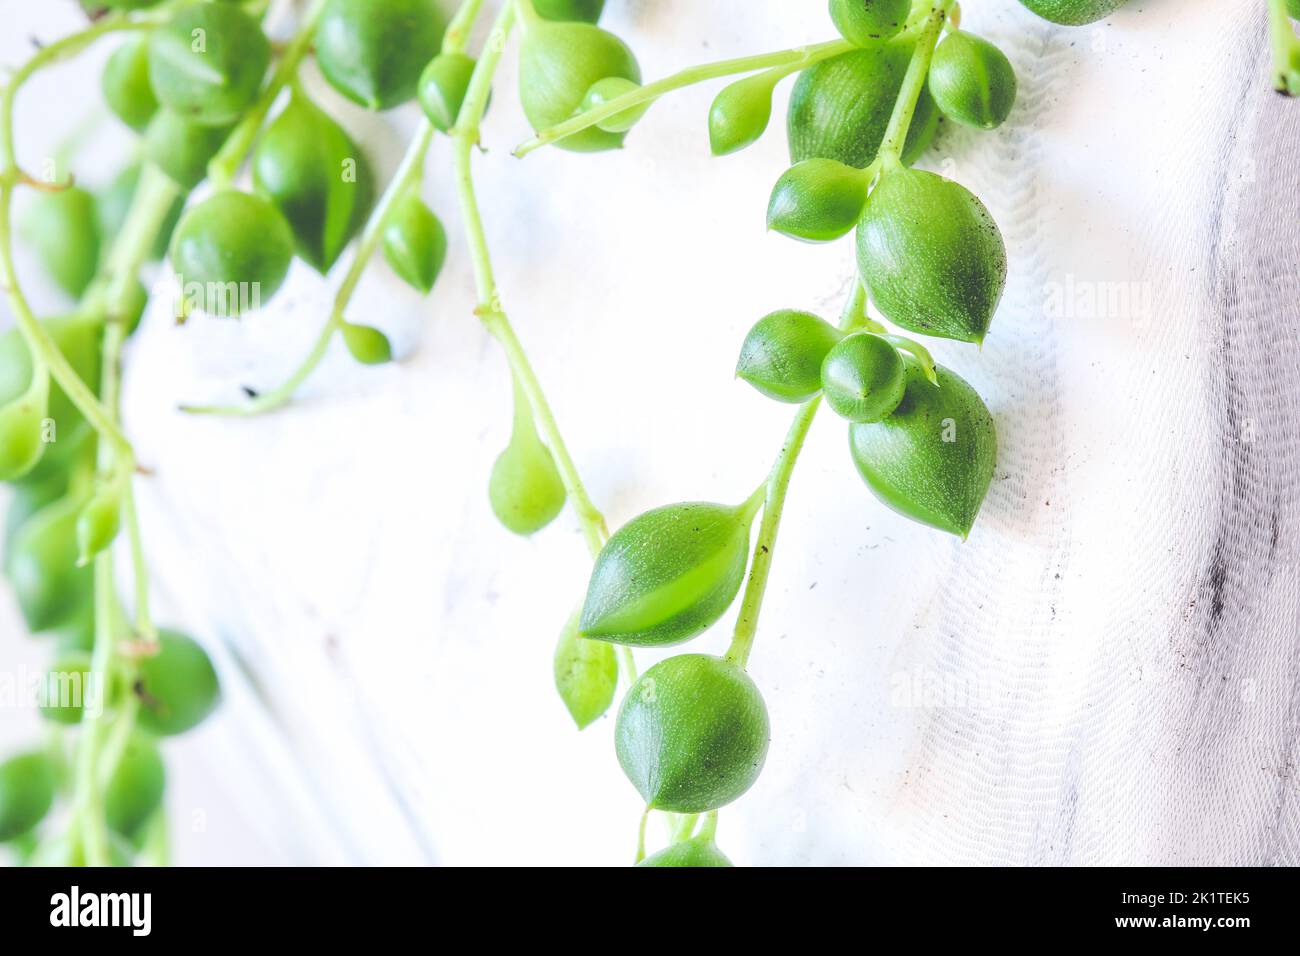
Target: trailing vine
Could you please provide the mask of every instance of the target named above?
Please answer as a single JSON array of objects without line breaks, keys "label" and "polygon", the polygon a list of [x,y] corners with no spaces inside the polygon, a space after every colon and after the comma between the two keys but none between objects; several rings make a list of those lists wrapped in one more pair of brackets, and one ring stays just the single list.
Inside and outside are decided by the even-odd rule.
[{"label": "trailing vine", "polygon": [[[993,472],[997,443],[992,417],[975,391],[907,334],[982,343],[1001,297],[1009,264],[996,224],[981,202],[957,182],[911,167],[929,145],[940,117],[983,130],[1000,126],[1012,111],[1017,81],[1009,60],[990,42],[961,29],[955,0],[829,0],[836,36],[816,45],[696,65],[646,84],[630,46],[598,25],[604,0],[503,0],[476,55],[470,54],[483,0],[463,0],[448,22],[433,0],[311,0],[287,43],[273,48],[263,28],[270,4],[185,0],[93,0],[83,30],[41,48],[11,76],[0,99],[0,276],[18,328],[0,342],[0,477],[15,486],[4,564],[31,632],[56,634],[42,709],[52,728],[51,744],[0,763],[0,835],[31,861],[98,864],[167,860],[160,739],[199,725],[220,699],[215,668],[197,642],[152,620],[146,551],[134,496],[139,467],[119,414],[122,350],[149,303],[142,276],[163,251],[177,280],[177,319],[196,312],[235,319],[273,299],[295,257],[324,276],[348,254],[332,305],[311,348],[284,382],[226,405],[186,406],[187,413],[247,418],[288,405],[338,340],[362,364],[391,362],[393,349],[382,331],[348,318],[360,280],[377,253],[416,291],[432,293],[451,239],[421,194],[432,145],[445,136],[476,287],[476,317],[499,346],[511,373],[514,413],[510,442],[489,471],[488,499],[501,524],[518,535],[540,532],[571,503],[594,563],[584,599],[561,631],[554,662],[557,692],[581,729],[609,711],[624,684],[615,730],[617,760],[645,801],[636,859],[647,865],[731,865],[716,843],[719,809],[744,794],[761,772],[771,734],[765,703],[749,673],[787,494],[805,440],[823,404],[846,423],[851,459],[869,489],[892,510],[964,539],[974,524]],[[692,85],[731,78],[714,100],[706,123],[712,152],[728,156],[758,141],[770,126],[776,86],[795,77],[788,120],[792,162],[768,197],[768,227],[793,238],[825,243],[855,234],[859,274],[837,324],[806,312],[779,309],[755,323],[741,345],[736,373],[765,397],[798,407],[771,469],[743,503],[674,503],[635,517],[612,534],[588,491],[504,303],[479,209],[473,165],[498,68],[517,32],[521,102],[534,134],[514,150],[520,159],[543,147],[593,153],[620,147],[658,99]],[[104,98],[120,121],[139,134],[142,159],[97,198],[67,177],[37,177],[19,166],[12,129],[15,98],[32,75],[116,34],[124,38],[103,72]],[[418,101],[423,117],[395,174],[381,191],[363,153],[299,78],[309,59],[338,93],[373,111]],[[29,206],[27,241],[54,281],[79,302],[68,317],[37,319],[15,268],[12,200],[23,186],[38,191]],[[677,654],[638,674],[632,648],[670,646],[698,637],[740,602],[726,655]],[[1059,23],[1088,23],[1116,9],[1122,0],[1021,0],[1029,9]],[[670,814],[670,845],[647,856],[647,820],[654,811]],[[111,546],[122,535],[133,578],[128,602],[116,578]],[[80,691],[74,701],[47,693],[71,675]],[[71,810],[62,824],[46,820],[60,795]]]}]

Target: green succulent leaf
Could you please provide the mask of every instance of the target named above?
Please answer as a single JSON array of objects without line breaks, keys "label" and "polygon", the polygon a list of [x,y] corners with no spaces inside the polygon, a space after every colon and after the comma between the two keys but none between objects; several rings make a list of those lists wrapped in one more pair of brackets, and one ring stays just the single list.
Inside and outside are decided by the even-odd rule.
[{"label": "green succulent leaf", "polygon": [[734,867],[733,863],[717,846],[713,840],[705,837],[695,837],[674,844],[646,858],[636,865],[640,867]]},{"label": "green succulent leaf", "polygon": [[964,31],[954,31],[944,38],[935,50],[928,78],[928,88],[937,106],[944,115],[962,124],[986,130],[995,128],[1005,121],[1014,104],[1017,87],[1016,75],[1010,61],[998,47],[980,37]]},{"label": "green succulent leaf", "polygon": [[107,688],[97,688],[92,685],[92,666],[90,653],[82,650],[71,650],[60,655],[47,671],[44,678],[38,703],[41,716],[56,723],[74,725],[81,721],[86,703],[96,708],[106,705],[105,699],[94,700],[94,695],[105,692]]},{"label": "green succulent leaf", "polygon": [[78,567],[77,520],[82,504],[73,498],[62,498],[43,508],[24,522],[14,537],[12,551],[6,558],[6,569],[16,598],[31,633],[41,633],[69,624],[78,619],[93,598],[91,567]]},{"label": "green succulent leaf", "polygon": [[105,488],[89,500],[78,516],[76,531],[78,546],[78,564],[87,565],[94,557],[108,548],[116,538],[120,530],[122,501],[120,489],[114,486]]},{"label": "green succulent leaf", "polygon": [[554,679],[557,690],[568,711],[581,731],[607,712],[613,702],[618,682],[618,669],[615,650],[609,643],[581,638],[578,633],[578,613],[576,609],[562,631],[554,657]]},{"label": "green succulent leaf", "polygon": [[[93,440],[93,429],[59,386],[51,381],[40,435],[44,449],[37,464],[20,478],[26,483],[43,484],[56,477],[62,477]],[[98,389],[101,363],[100,357],[101,327],[95,319],[70,316],[44,320],[42,324],[80,378],[92,389]],[[41,384],[34,379],[31,355],[19,329],[12,329],[0,336],[0,403],[7,405],[40,398]]]},{"label": "green succulent leaf", "polygon": [[899,33],[906,24],[911,8],[911,0],[830,0],[829,9],[831,17],[837,29],[846,40],[860,47],[866,47],[892,37]]},{"label": "green succulent leaf", "polygon": [[231,126],[209,126],[192,122],[171,109],[163,108],[156,112],[144,133],[144,155],[185,191],[191,190],[206,177],[208,163],[220,149],[230,132]]},{"label": "green succulent leaf", "polygon": [[473,59],[461,52],[439,54],[430,61],[421,75],[418,88],[418,97],[424,113],[434,127],[444,133],[448,133],[454,128],[476,64]]},{"label": "green succulent leaf", "polygon": [[779,71],[768,71],[733,82],[720,91],[711,106],[709,114],[709,133],[711,152],[716,156],[723,156],[745,149],[760,139],[770,123],[774,90],[782,75]]},{"label": "green succulent leaf", "polygon": [[372,110],[386,110],[415,99],[422,71],[439,50],[446,22],[436,0],[386,0],[382,4],[369,0],[329,0],[319,21],[315,41],[316,60],[327,81],[348,99]]},{"label": "green succulent leaf", "polygon": [[621,767],[650,808],[681,813],[697,813],[714,810],[735,800],[749,789],[762,771],[771,737],[767,711],[758,688],[742,668],[724,659],[700,654],[683,654],[661,661],[644,672],[627,692],[618,715],[615,732],[616,750]]},{"label": "green succulent leaf", "polygon": [[857,234],[857,256],[860,275],[878,309],[891,323],[916,333],[977,343],[982,343],[1001,296],[1007,273],[1007,257],[1001,234],[985,206],[965,188],[934,173],[898,168],[886,170],[869,196]]},{"label": "green succulent leaf", "polygon": [[798,163],[783,173],[772,191],[767,212],[767,227],[788,236],[810,242],[829,242],[847,235],[858,223],[867,199],[869,176],[862,170],[845,165],[835,160],[814,158]]},{"label": "green succulent leaf", "polygon": [[1127,0],[1020,0],[1024,6],[1041,17],[1055,23],[1074,26],[1085,25],[1104,18],[1124,4]]},{"label": "green succulent leaf", "polygon": [[[640,84],[620,77],[608,77],[596,82],[588,91],[580,108],[582,113],[603,105],[619,97],[640,89]],[[653,103],[647,102],[619,112],[598,122],[595,128],[612,133],[625,133],[638,123]]]},{"label": "green succulent leaf", "polygon": [[740,587],[747,562],[750,526],[753,516],[751,509],[710,503],[685,503],[665,506],[644,513],[623,526],[609,539],[595,563],[580,622],[580,635],[628,645],[663,646],[683,642],[703,632],[719,618],[732,603]]},{"label": "green succulent leaf", "polygon": [[196,3],[180,8],[170,22],[151,31],[148,40],[148,64],[150,84],[159,101],[189,121],[200,125],[227,126],[235,122],[256,99],[270,61],[271,47],[258,22],[234,4]]},{"label": "green succulent leaf", "polygon": [[298,254],[319,272],[326,273],[350,241],[362,229],[373,200],[373,178],[368,160],[340,125],[316,105],[300,89],[295,89],[286,108],[263,133],[253,156],[253,179],[256,192],[271,202],[283,214],[293,232]]},{"label": "green succulent leaf", "polygon": [[0,842],[8,841],[32,831],[45,817],[53,805],[58,778],[58,768],[46,753],[34,752],[12,756],[0,764]]},{"label": "green succulent leaf", "polygon": [[940,366],[937,372],[939,385],[931,384],[917,365],[908,361],[906,395],[892,414],[881,422],[851,425],[849,431],[851,454],[860,474],[876,497],[893,510],[919,522],[966,539],[987,492],[996,463],[997,443],[993,418],[975,390],[953,372]]},{"label": "green succulent leaf", "polygon": [[201,723],[218,705],[220,698],[218,678],[211,661],[201,646],[187,636],[173,630],[158,630],[158,653],[139,658],[135,690],[140,700],[139,725],[157,735],[168,736],[186,732]]},{"label": "green succulent leaf", "polygon": [[172,245],[172,262],[187,303],[211,315],[233,317],[262,306],[277,293],[287,274],[294,252],[294,236],[284,216],[265,199],[235,190],[225,190],[188,209],[177,226]]},{"label": "green succulent leaf", "polygon": [[445,262],[448,242],[446,232],[440,220],[416,194],[409,194],[398,202],[384,230],[383,237],[383,249],[386,260],[397,275],[419,292],[426,294],[430,292]]},{"label": "green succulent leaf", "polygon": [[603,11],[605,0],[530,0],[536,12],[542,18],[553,21],[579,21],[593,24],[598,21]]},{"label": "green succulent leaf", "polygon": [[379,365],[392,361],[392,350],[390,341],[386,335],[373,327],[346,322],[342,322],[340,331],[346,347],[355,360],[364,365]]},{"label": "green succulent leaf", "polygon": [[45,425],[49,413],[50,379],[48,372],[43,369],[41,374],[32,376],[27,391],[0,406],[0,481],[15,481],[28,475],[39,463],[47,447]]},{"label": "green succulent leaf", "polygon": [[106,102],[112,112],[127,126],[139,133],[145,128],[159,107],[158,99],[154,93],[149,77],[147,45],[144,38],[131,38],[118,47],[108,59],[101,77],[101,88]]},{"label": "green succulent leaf", "polygon": [[494,463],[489,482],[489,499],[493,512],[505,528],[519,535],[530,535],[547,526],[563,509],[567,496],[567,492],[551,452],[540,440],[528,399],[516,383],[513,427],[510,442]]},{"label": "green succulent leaf", "polygon": [[20,233],[34,252],[44,271],[69,297],[78,298],[84,293],[98,270],[101,246],[98,218],[94,196],[77,185],[56,191],[36,193],[23,215]]},{"label": "green succulent leaf", "polygon": [[[588,23],[538,21],[528,26],[521,44],[519,79],[520,100],[530,125],[538,132],[567,120],[581,108],[589,90],[600,80],[615,77],[641,83],[641,72],[633,53],[621,39]],[[592,152],[618,148],[626,134],[592,127],[555,143],[559,148],[577,152]]]},{"label": "green succulent leaf", "polygon": [[108,782],[104,794],[104,812],[109,827],[116,833],[128,839],[136,838],[162,804],[166,779],[165,766],[156,744],[142,733],[131,736],[124,748],[121,757]]},{"label": "green succulent leaf", "polygon": [[904,396],[906,381],[904,363],[895,347],[884,338],[870,333],[860,332],[846,337],[834,346],[827,355],[821,369],[822,388],[828,405],[840,416],[851,422],[875,422],[883,419],[897,408]]},{"label": "green succulent leaf", "polygon": [[[823,61],[803,71],[792,90],[787,122],[791,161],[796,163],[813,158],[832,159],[853,167],[865,168],[876,158],[915,45],[899,40],[851,51]],[[928,92],[922,90],[905,140],[902,159],[910,165],[933,140],[939,115]]]},{"label": "green succulent leaf", "polygon": [[813,314],[796,310],[780,310],[766,316],[753,326],[745,338],[735,373],[767,397],[786,403],[801,403],[813,397],[821,389],[821,368],[827,354],[842,339],[842,333],[829,323]]}]

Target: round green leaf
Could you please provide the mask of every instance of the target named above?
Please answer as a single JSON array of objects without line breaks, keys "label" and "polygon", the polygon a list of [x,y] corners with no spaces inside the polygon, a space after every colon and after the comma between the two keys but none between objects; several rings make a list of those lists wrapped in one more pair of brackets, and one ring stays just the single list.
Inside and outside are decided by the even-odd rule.
[{"label": "round green leaf", "polygon": [[373,200],[373,179],[368,160],[340,125],[296,88],[287,106],[262,135],[253,156],[253,181],[256,192],[271,202],[282,213],[293,232],[298,254],[318,271],[325,274],[364,224]]},{"label": "round green leaf", "polygon": [[447,234],[440,220],[416,194],[409,194],[398,202],[383,232],[383,249],[386,260],[397,275],[419,292],[429,294],[445,261],[447,250]]},{"label": "round green leaf", "polygon": [[40,690],[39,709],[42,717],[57,723],[71,725],[80,723],[86,703],[102,708],[105,703],[103,698],[96,700],[94,695],[103,693],[106,689],[93,687],[90,653],[83,651],[70,651],[61,655],[46,672]]},{"label": "round green leaf", "polygon": [[821,367],[821,382],[827,403],[838,415],[852,422],[878,422],[894,411],[903,399],[906,383],[906,377],[903,360],[893,345],[882,337],[867,333],[856,333],[846,337],[830,350]]},{"label": "round green leaf", "polygon": [[752,515],[742,508],[710,503],[683,503],[661,507],[642,514],[619,529],[606,543],[593,569],[580,623],[580,634],[585,637],[638,646],[667,646],[695,637],[717,621],[734,600],[745,573]]},{"label": "round green leaf", "polygon": [[220,149],[230,132],[231,126],[211,126],[192,122],[171,109],[162,108],[154,116],[144,133],[144,156],[187,192],[206,178],[208,163]]},{"label": "round green leaf", "polygon": [[388,363],[392,360],[392,348],[388,337],[373,327],[345,322],[341,327],[342,336],[349,353],[360,363],[366,365],[376,365]]},{"label": "round green leaf", "polygon": [[704,837],[695,837],[672,845],[646,858],[636,865],[642,867],[730,867],[735,866],[712,840]]},{"label": "round green leaf", "polygon": [[821,389],[821,368],[826,355],[842,337],[841,332],[818,316],[797,310],[780,310],[762,318],[751,328],[742,346],[736,374],[769,398],[786,403],[801,403],[813,397]]},{"label": "round green leaf", "polygon": [[78,562],[84,565],[110,546],[119,533],[121,518],[121,497],[119,489],[110,487],[99,492],[87,503],[78,516],[76,532],[78,544]]},{"label": "round green leaf", "polygon": [[616,750],[621,767],[650,808],[681,813],[697,813],[714,810],[735,800],[752,786],[765,762],[770,739],[769,718],[759,690],[741,667],[720,658],[695,653],[666,658],[643,673],[629,690],[621,706],[616,723]]},{"label": "round green leaf", "polygon": [[260,307],[275,295],[287,274],[294,250],[293,234],[281,213],[265,199],[234,190],[227,190],[215,194],[185,212],[174,234],[171,261],[180,282],[186,301],[213,316],[234,316]]},{"label": "round green leaf", "polygon": [[[93,430],[60,387],[50,382],[46,421],[42,423],[42,439],[45,449],[39,463],[21,479],[35,484],[44,483],[68,469],[85,451],[88,443],[93,441]],[[102,328],[94,319],[71,316],[44,320],[42,324],[78,375],[92,390],[98,389],[100,377]],[[19,330],[13,328],[0,336],[0,404],[15,402],[27,395],[33,386],[33,369],[29,349]]]},{"label": "round green leaf", "polygon": [[580,21],[593,24],[598,21],[603,11],[605,0],[531,0],[538,15],[545,19],[555,21]]},{"label": "round green leaf", "polygon": [[[611,76],[641,83],[641,73],[633,52],[617,37],[591,24],[540,21],[529,25],[522,40],[519,76],[521,102],[526,116],[534,130],[540,131],[560,123],[574,115],[581,107],[588,92],[595,83]],[[557,142],[560,148],[577,152],[591,152],[618,148],[626,135],[593,127]]]},{"label": "round green leaf", "polygon": [[74,298],[80,298],[98,271],[101,243],[95,199],[92,194],[76,185],[56,191],[36,193],[24,213],[21,228],[22,237],[35,253],[44,270],[57,285]]},{"label": "round green leaf", "polygon": [[878,309],[891,323],[917,333],[975,343],[982,343],[1004,288],[1007,271],[1006,251],[998,227],[979,199],[959,184],[930,172],[897,168],[886,171],[870,194],[857,233],[857,256],[860,275]]},{"label": "round green leaf", "polygon": [[508,530],[521,535],[531,535],[548,525],[563,509],[568,494],[550,451],[541,441],[537,433],[531,407],[525,395],[516,386],[512,434],[509,444],[494,463],[489,482],[489,499],[494,514]]},{"label": "round green leaf", "polygon": [[609,643],[582,638],[578,633],[578,614],[576,610],[563,629],[554,656],[554,679],[557,690],[568,711],[581,731],[606,713],[613,701],[618,681],[618,669],[615,650]]},{"label": "round green leaf", "polygon": [[[913,45],[892,41],[827,59],[803,71],[792,90],[787,121],[791,160],[796,163],[813,158],[831,159],[863,169],[875,159],[911,57]],[[932,141],[939,116],[928,93],[923,91],[918,100],[903,150],[904,163],[912,163]]]},{"label": "round green leaf", "polygon": [[1003,52],[989,41],[964,31],[954,31],[942,40],[935,51],[928,79],[928,88],[937,106],[944,115],[962,124],[982,129],[993,129],[1007,119],[1015,100],[1017,83],[1013,67]]},{"label": "round green leaf", "polygon": [[830,0],[829,9],[831,17],[837,29],[844,38],[855,45],[865,47],[894,36],[902,30],[907,21],[911,7],[911,0]]},{"label": "round green leaf", "polygon": [[31,831],[46,816],[53,804],[58,777],[58,771],[50,757],[44,753],[34,752],[11,757],[0,764],[0,842],[11,840]]},{"label": "round green leaf", "polygon": [[715,157],[730,154],[748,147],[762,137],[770,122],[774,89],[781,75],[770,71],[735,81],[722,89],[712,103],[709,114],[709,134],[711,151]]},{"label": "round green leaf", "polygon": [[41,633],[76,621],[93,598],[93,572],[89,566],[78,567],[77,519],[81,508],[81,503],[72,498],[62,498],[42,509],[25,522],[14,538],[12,553],[7,558],[6,566],[13,590],[28,627],[32,633]]},{"label": "round green leaf", "polygon": [[446,23],[438,4],[431,0],[329,0],[317,28],[315,49],[317,62],[329,83],[347,98],[373,110],[387,110],[415,98],[422,71],[439,50]]},{"label": "round green leaf", "polygon": [[1126,0],[1020,0],[1024,6],[1041,17],[1055,23],[1075,26],[1088,24],[1104,18],[1121,6]]},{"label": "round green leaf", "polygon": [[32,381],[27,391],[0,406],[0,481],[15,481],[29,475],[40,461],[47,447],[45,423],[49,414],[50,375],[46,373]]},{"label": "round green leaf", "polygon": [[812,242],[827,242],[843,237],[857,225],[866,202],[869,180],[864,171],[833,160],[815,158],[798,163],[782,174],[771,194],[767,215],[767,227],[790,237]]},{"label": "round green leaf", "polygon": [[233,3],[195,3],[180,9],[169,23],[150,31],[148,43],[149,80],[159,101],[186,119],[199,125],[222,126],[233,124],[256,99],[270,60],[271,48],[258,22]]},{"label": "round green leaf", "polygon": [[139,724],[155,734],[166,736],[184,733],[201,723],[218,705],[220,696],[217,674],[206,652],[192,639],[175,631],[159,630],[159,653],[139,658],[136,691],[140,699]]},{"label": "round green leaf", "polygon": [[104,792],[104,812],[109,828],[128,839],[136,837],[162,804],[166,775],[163,761],[156,744],[142,734],[135,734],[127,743]]},{"label": "round green leaf", "polygon": [[425,114],[434,128],[448,134],[455,126],[476,64],[474,60],[465,54],[457,52],[439,54],[430,61],[423,72],[419,81],[418,96]]},{"label": "round green leaf", "polygon": [[850,454],[871,491],[890,508],[921,523],[966,538],[972,526],[989,487],[996,462],[997,442],[993,418],[976,392],[960,376],[941,366],[937,368],[938,386],[931,383],[917,364],[908,360],[905,397],[892,414],[880,422],[850,425]]},{"label": "round green leaf", "polygon": [[101,77],[101,87],[106,102],[114,114],[129,127],[139,132],[147,126],[159,105],[150,82],[146,40],[137,37],[128,40],[116,49],[108,59]]},{"label": "round green leaf", "polygon": [[[639,89],[641,84],[619,77],[607,77],[594,84],[587,93],[580,108],[580,112],[586,112]],[[653,103],[648,102],[621,111],[597,123],[595,128],[612,133],[624,133],[630,130],[645,114]]]}]

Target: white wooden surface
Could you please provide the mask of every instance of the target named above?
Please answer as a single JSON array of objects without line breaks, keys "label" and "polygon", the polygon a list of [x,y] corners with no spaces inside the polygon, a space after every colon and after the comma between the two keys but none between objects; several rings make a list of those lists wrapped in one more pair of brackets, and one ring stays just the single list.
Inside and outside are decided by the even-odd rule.
[{"label": "white wooden surface", "polygon": [[[1300,106],[1268,91],[1263,5],[1255,0],[1136,0],[1104,24],[1074,30],[1046,25],[1009,0],[969,0],[964,23],[1001,43],[1020,74],[1021,97],[1008,125],[993,134],[944,133],[926,162],[980,194],[1002,227],[1011,258],[1008,290],[984,350],[939,343],[934,352],[978,387],[998,419],[1001,461],[982,518],[965,546],[884,512],[858,481],[836,420],[819,421],[796,475],[751,670],[770,704],[774,738],[764,776],[722,819],[721,842],[738,863],[1263,864],[1300,862],[1300,786],[1297,782],[1297,405],[1300,194],[1294,160]],[[292,366],[324,317],[332,288],[303,268],[263,316],[177,328],[153,314],[131,352],[126,405],[132,434],[156,476],[142,486],[145,528],[164,607],[218,653],[229,697],[219,721],[173,749],[180,787],[172,795],[182,862],[621,864],[630,857],[639,806],[613,758],[611,719],[577,735],[550,686],[554,634],[585,585],[588,563],[571,515],[527,542],[499,530],[486,506],[485,477],[510,428],[505,364],[473,318],[470,262],[455,244],[438,290],[422,303],[379,265],[364,282],[351,316],[392,331],[409,357],[388,369],[362,369],[335,353],[292,410],[258,421],[189,420],[172,411],[179,401],[236,398],[240,384],[270,385]],[[615,524],[665,500],[742,498],[776,454],[790,414],[731,378],[735,353],[749,324],[779,306],[835,313],[853,274],[851,242],[812,248],[763,232],[766,192],[787,161],[780,128],[755,149],[723,160],[709,158],[704,120],[714,87],[692,90],[657,105],[618,155],[508,154],[526,134],[505,66],[476,169],[505,303],[531,352],[591,490]],[[651,78],[686,64],[825,38],[821,0],[612,0],[605,24],[631,40]],[[390,171],[414,120],[408,111],[373,118],[345,108],[345,118]],[[0,0],[7,22],[33,25],[3,39],[4,61],[14,62],[26,31],[52,37],[69,12]],[[433,151],[425,195],[457,234],[445,141]],[[43,82],[21,115],[46,133],[59,124],[31,102],[68,91],[72,69]],[[731,616],[689,649],[722,651]],[[29,717],[4,714],[6,743]],[[4,658],[31,647],[5,635]]]}]

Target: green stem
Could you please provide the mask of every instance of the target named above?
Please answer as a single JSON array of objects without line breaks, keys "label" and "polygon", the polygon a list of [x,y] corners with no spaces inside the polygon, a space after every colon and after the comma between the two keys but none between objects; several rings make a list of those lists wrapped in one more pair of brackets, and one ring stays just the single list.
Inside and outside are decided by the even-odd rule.
[{"label": "green stem", "polygon": [[142,857],[148,865],[159,867],[165,867],[170,865],[171,854],[167,814],[161,806],[155,813],[152,821],[148,826],[147,835],[142,853]]},{"label": "green stem", "polygon": [[732,642],[725,658],[742,667],[746,666],[757,628],[758,620],[769,576],[787,490],[797,459],[821,401],[819,394],[800,408],[790,428],[785,443],[768,479],[763,516],[755,546],[754,555]]},{"label": "green stem", "polygon": [[435,132],[434,128],[427,120],[423,120],[394,177],[370,216],[355,250],[347,273],[336,294],[331,313],[311,349],[295,371],[280,385],[242,404],[219,406],[181,406],[181,410],[193,414],[240,416],[256,416],[283,407],[316,369],[327,354],[333,337],[342,327],[344,316],[366,267],[381,243],[384,231],[399,200],[420,181],[424,162]]},{"label": "green stem", "polygon": [[[120,420],[121,358],[127,330],[122,318],[123,304],[178,193],[177,187],[151,164],[146,166],[123,226],[88,297],[92,309],[104,308],[108,316],[104,332],[100,405],[116,429]],[[108,747],[103,749],[103,712],[87,712],[83,717],[77,751],[74,790],[75,824],[88,864],[95,866],[109,864],[107,832],[101,797],[105,777],[114,770],[136,716],[136,700],[131,696],[124,705]],[[122,504],[130,541],[136,597],[137,626],[143,635],[151,637],[154,632],[149,606],[148,576],[132,484],[134,461],[128,445],[125,456],[113,443],[102,443],[99,452],[99,469],[122,486]],[[114,665],[119,619],[111,549],[94,559],[95,635],[89,674],[93,685],[107,690]]]},{"label": "green stem", "polygon": [[456,186],[474,269],[478,303],[476,311],[486,328],[502,345],[515,381],[528,399],[538,431],[551,451],[593,557],[598,555],[608,535],[605,519],[592,501],[578,472],[538,378],[500,302],[500,298],[472,174],[472,152],[479,141],[481,121],[491,89],[492,80],[517,14],[516,4],[507,2],[500,12],[472,77],[452,136]]},{"label": "green stem", "polygon": [[605,519],[590,497],[580,476],[537,377],[511,325],[503,312],[480,307],[479,314],[486,328],[502,345],[512,372],[532,407],[537,428],[552,453],[567,493],[572,502],[590,552],[594,558],[599,554],[608,536]]},{"label": "green stem", "polygon": [[641,815],[638,830],[638,840],[636,856],[634,862],[639,863],[646,858],[645,842],[647,825],[652,807],[648,804]]},{"label": "green stem", "polygon": [[209,163],[207,173],[215,189],[225,189],[231,186],[265,119],[281,91],[295,78],[302,60],[311,48],[317,25],[324,11],[326,0],[314,0],[313,5],[305,15],[297,32],[286,48],[269,82],[257,101],[243,117],[225,141],[221,149]]},{"label": "green stem", "polygon": [[755,72],[775,67],[785,67],[791,73],[854,48],[845,40],[835,40],[809,46],[771,53],[733,59],[691,67],[623,95],[541,132],[517,148],[514,155],[522,157],[537,149],[583,131],[605,119],[630,108],[653,102],[665,94],[685,87],[736,74]]},{"label": "green stem", "polygon": [[676,814],[669,842],[678,843],[691,839],[701,814]]},{"label": "green stem", "polygon": [[[83,712],[77,762],[74,801],[87,865],[104,866],[109,863],[106,823],[102,807],[99,758],[102,739],[103,707]],[[107,691],[116,647],[116,600],[111,549],[106,549],[94,561],[94,590],[95,634],[89,676],[92,685]],[[116,418],[120,397],[121,350],[125,337],[125,326],[119,322],[110,322],[105,330],[101,395],[105,407]],[[120,467],[112,447],[105,445],[100,448],[100,469],[106,473]]]},{"label": "green stem", "polygon": [[1292,96],[1300,95],[1300,42],[1297,38],[1286,9],[1286,0],[1269,0],[1269,19],[1270,37],[1273,54],[1273,85],[1276,91]]},{"label": "green stem", "polygon": [[716,833],[718,825],[719,813],[716,809],[707,813],[704,823],[699,832],[698,836],[709,841],[714,841],[716,837]]},{"label": "green stem", "polygon": [[[742,667],[746,667],[756,634],[761,608],[770,574],[785,501],[794,468],[822,399],[819,394],[801,406],[792,423],[781,451],[767,479],[763,515],[754,549],[754,554],[740,610],[726,658]],[[865,290],[860,282],[855,282],[854,290],[842,313],[840,328],[847,331],[858,322],[864,308]]]},{"label": "green stem", "polygon": [[905,141],[918,100],[925,84],[935,48],[949,9],[955,0],[939,0],[932,8],[925,21],[894,106],[877,158],[883,169],[900,165]]},{"label": "green stem", "polygon": [[[90,712],[83,714],[77,751],[74,787],[74,803],[75,823],[87,865],[96,867],[109,865],[107,826],[104,816],[98,774],[98,755],[101,733],[102,713]],[[95,558],[94,576],[95,636],[91,659],[90,680],[101,682],[95,685],[105,690],[113,653],[114,631],[112,614],[113,594],[112,556],[106,552]]]},{"label": "green stem", "polygon": [[441,49],[442,54],[464,53],[467,47],[470,34],[481,10],[483,0],[465,0],[458,9],[445,33]]},{"label": "green stem", "polygon": [[164,223],[180,193],[180,188],[164,173],[151,163],[146,163],[123,225],[95,281],[87,292],[81,307],[91,312],[106,311],[109,322],[120,322],[134,282],[138,280],[141,267],[147,261]]}]

